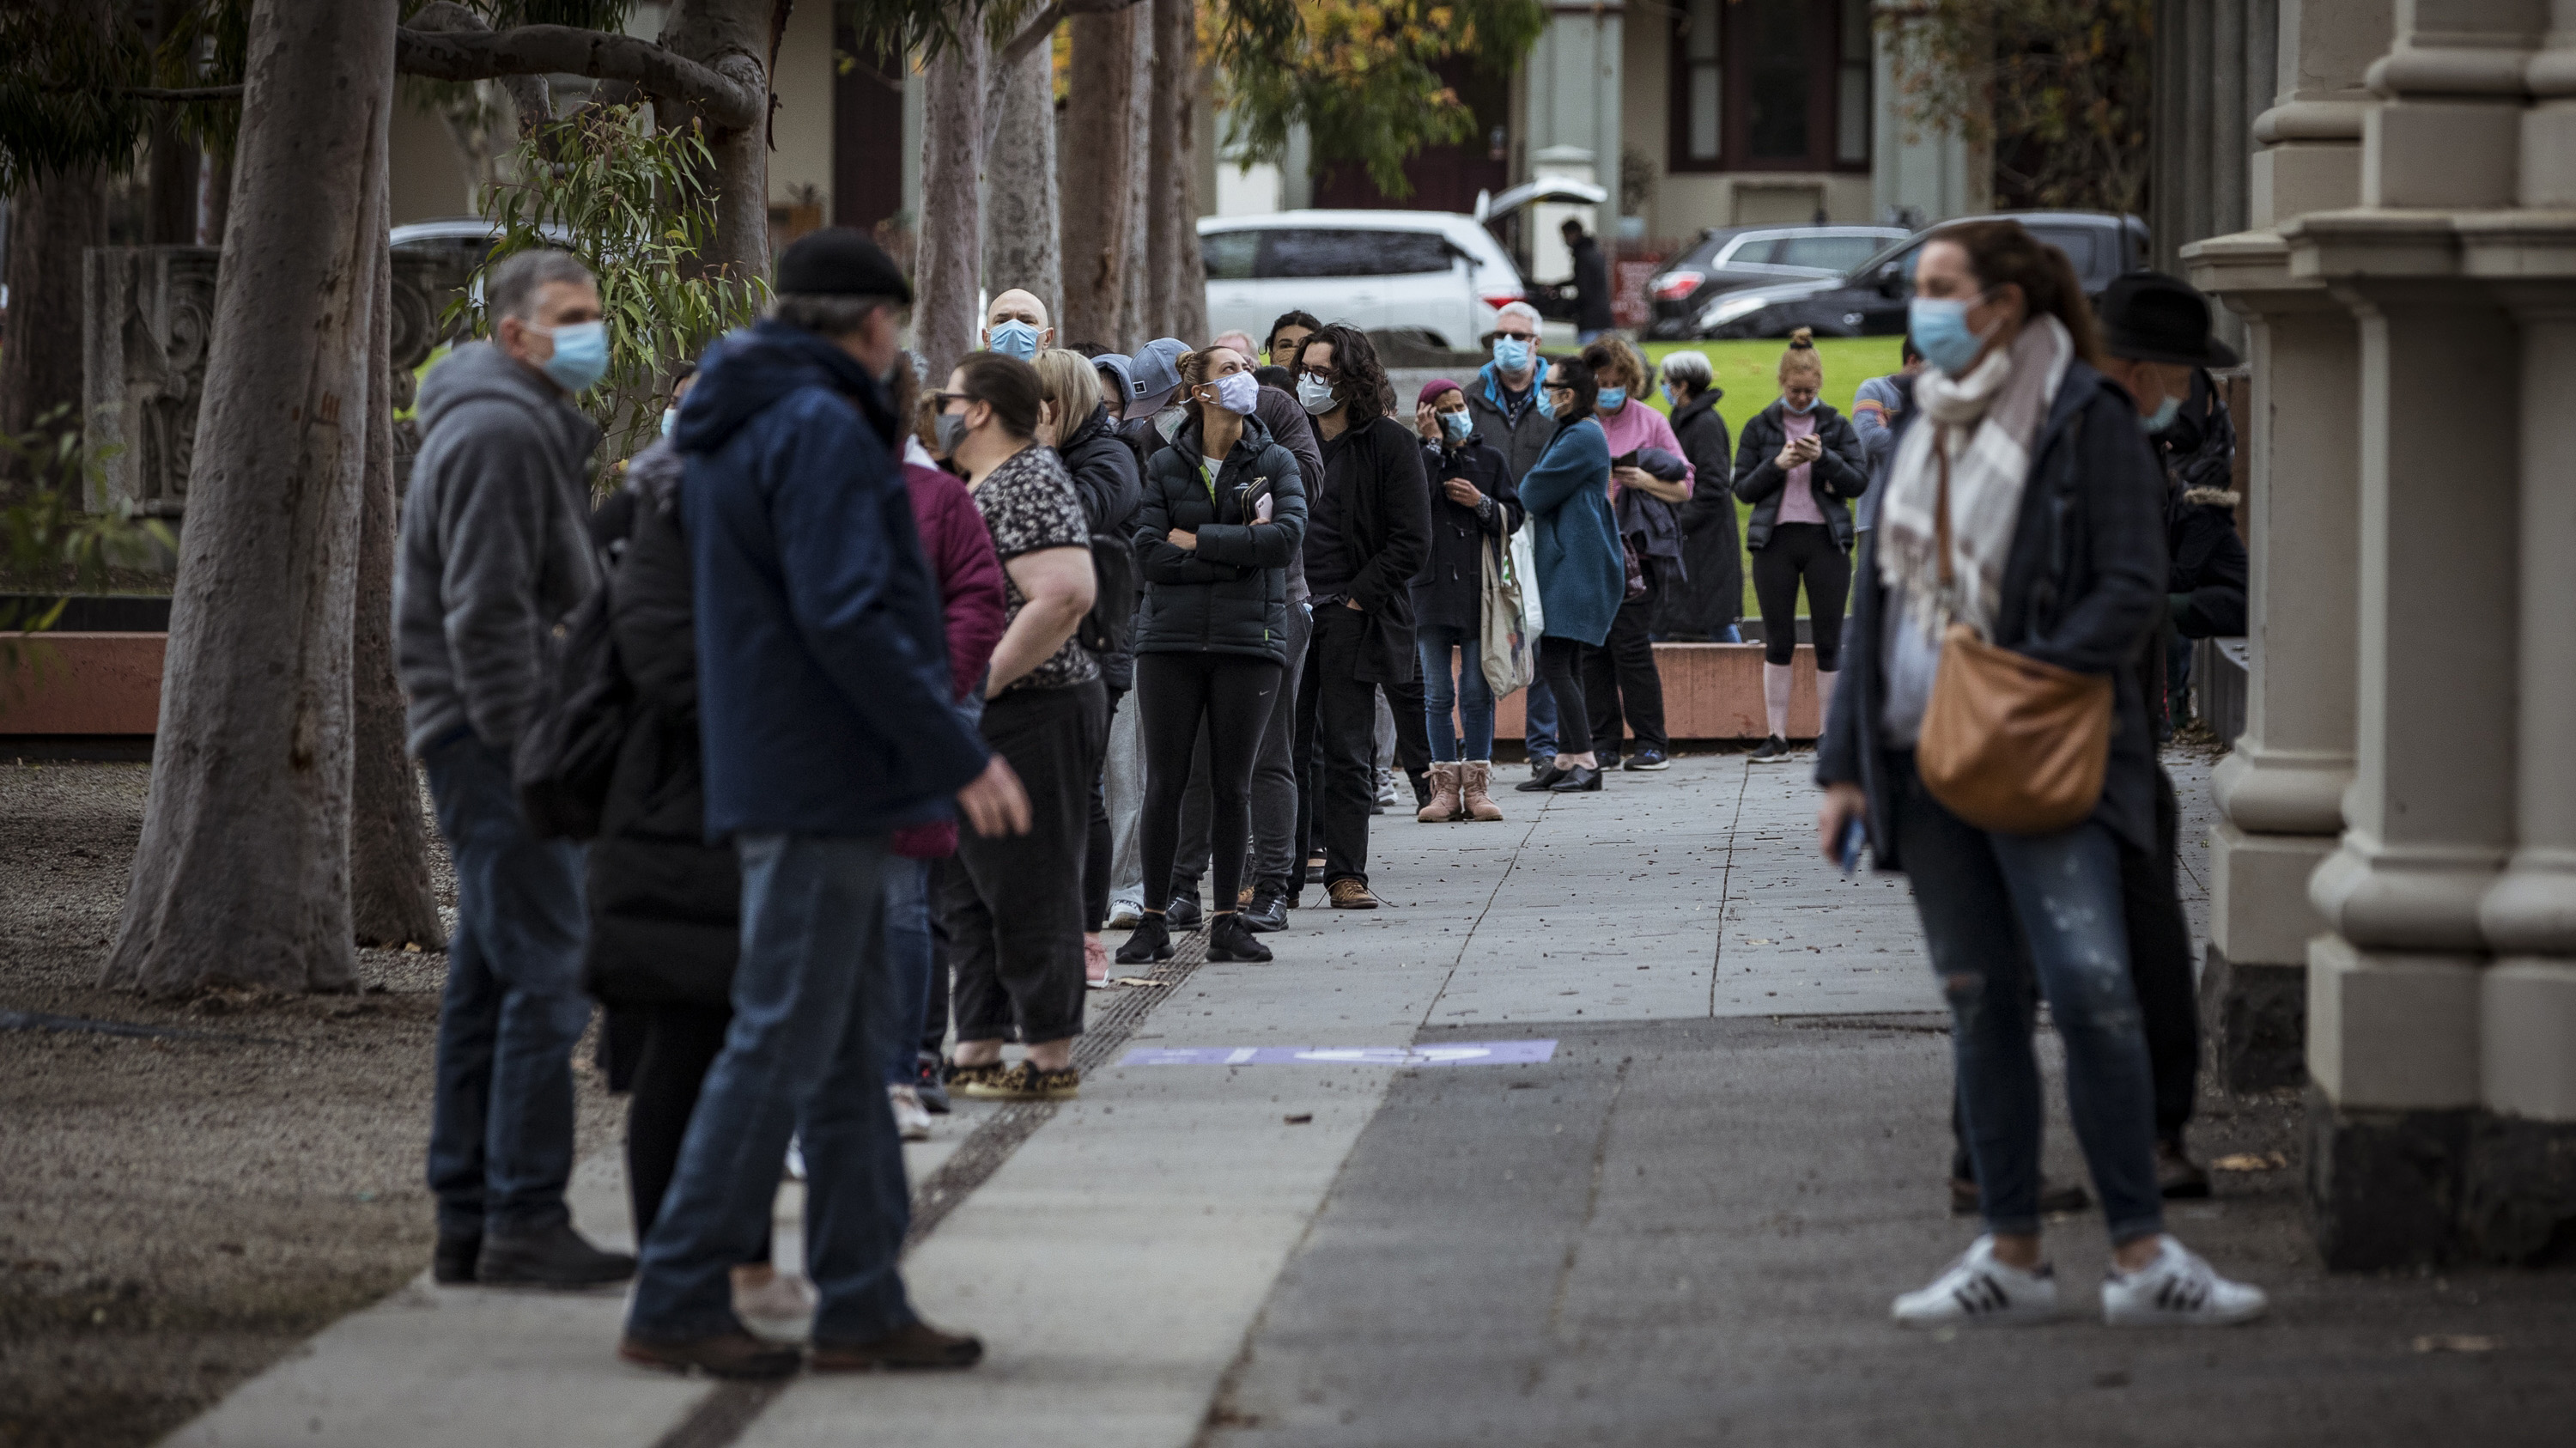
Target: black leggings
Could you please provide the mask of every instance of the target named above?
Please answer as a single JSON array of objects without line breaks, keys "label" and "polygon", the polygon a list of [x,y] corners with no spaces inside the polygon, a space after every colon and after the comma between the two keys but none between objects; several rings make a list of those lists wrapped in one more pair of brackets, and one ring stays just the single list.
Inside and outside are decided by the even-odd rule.
[{"label": "black leggings", "polygon": [[1850,584],[1851,561],[1825,524],[1792,523],[1776,525],[1764,545],[1752,553],[1753,581],[1764,628],[1766,661],[1777,666],[1792,664],[1797,637],[1796,608],[1800,580],[1804,578],[1811,615],[1813,645],[1819,672],[1837,670],[1843,618]]},{"label": "black leggings", "polygon": [[1589,715],[1582,683],[1582,661],[1589,647],[1575,639],[1543,634],[1538,642],[1537,661],[1540,674],[1554,701],[1559,721],[1559,750],[1568,754],[1584,752],[1589,746],[1587,739]]},{"label": "black leggings", "polygon": [[[633,1072],[626,1141],[627,1171],[635,1238],[639,1246],[649,1234],[675,1172],[687,1127],[708,1069],[723,1048],[732,1012],[725,1006],[667,1005],[633,1008],[632,1016],[642,1022],[642,1044]],[[766,1265],[771,1261],[772,1245],[766,1226],[758,1250],[746,1265]]]},{"label": "black leggings", "polygon": [[1146,765],[1146,788],[1140,830],[1148,909],[1160,910],[1165,903],[1149,893],[1170,881],[1179,840],[1180,815],[1190,778],[1193,753],[1204,724],[1209,744],[1213,900],[1216,910],[1232,910],[1239,893],[1244,854],[1250,834],[1249,785],[1283,670],[1279,662],[1247,654],[1141,652],[1136,659],[1138,723]]}]

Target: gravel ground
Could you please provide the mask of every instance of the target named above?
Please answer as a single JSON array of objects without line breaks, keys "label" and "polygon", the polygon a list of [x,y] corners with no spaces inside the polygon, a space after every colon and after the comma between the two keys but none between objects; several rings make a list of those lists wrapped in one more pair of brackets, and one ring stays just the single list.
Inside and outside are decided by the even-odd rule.
[{"label": "gravel ground", "polygon": [[[442,954],[359,951],[359,996],[152,1001],[95,985],[126,885],[150,776],[147,764],[31,764],[0,760],[0,1009],[155,1027],[174,1034],[148,1037],[36,1029],[0,1029],[0,1448],[104,1448],[152,1442],[336,1318],[395,1289],[425,1266],[435,1230],[422,1174]],[[584,1150],[616,1140],[620,1115],[586,1064],[577,1074]],[[453,884],[432,834],[440,903],[453,906]]]}]

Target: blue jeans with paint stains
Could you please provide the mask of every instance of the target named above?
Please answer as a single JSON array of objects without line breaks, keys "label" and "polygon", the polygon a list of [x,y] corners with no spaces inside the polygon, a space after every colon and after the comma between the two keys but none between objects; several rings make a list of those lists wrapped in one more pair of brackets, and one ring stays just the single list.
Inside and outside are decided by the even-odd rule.
[{"label": "blue jeans with paint stains", "polygon": [[2033,1043],[2032,970],[2066,1052],[2069,1113],[2116,1244],[2163,1231],[2161,1197],[2155,1180],[2153,1087],[2142,1017],[2130,977],[2119,858],[2114,837],[2094,821],[2043,837],[1983,831],[1960,820],[1925,790],[1909,754],[1890,754],[1887,777],[1898,793],[1895,814],[1898,854],[1911,881],[1932,961],[1952,1005],[1959,1092],[1988,1228],[2001,1234],[2037,1232],[2043,1102]]}]

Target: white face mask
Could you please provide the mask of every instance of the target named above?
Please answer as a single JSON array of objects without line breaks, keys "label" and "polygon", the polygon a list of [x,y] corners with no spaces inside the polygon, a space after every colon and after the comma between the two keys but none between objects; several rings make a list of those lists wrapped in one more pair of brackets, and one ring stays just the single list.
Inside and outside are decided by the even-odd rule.
[{"label": "white face mask", "polygon": [[1296,382],[1299,402],[1310,415],[1324,415],[1336,409],[1341,404],[1334,398],[1332,386],[1315,378],[1309,374],[1301,374]]}]

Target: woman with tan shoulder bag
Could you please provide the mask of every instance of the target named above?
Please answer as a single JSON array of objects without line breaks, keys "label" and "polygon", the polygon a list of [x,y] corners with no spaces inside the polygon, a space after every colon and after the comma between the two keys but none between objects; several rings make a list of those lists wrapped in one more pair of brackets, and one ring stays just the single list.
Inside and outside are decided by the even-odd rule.
[{"label": "woman with tan shoulder bag", "polygon": [[2114,1253],[2102,1309],[2111,1326],[2231,1324],[2262,1313],[2264,1293],[2223,1278],[2163,1231],[2148,1053],[2128,966],[2119,849],[2155,849],[2153,744],[2131,660],[2146,645],[2163,581],[2161,485],[2131,398],[2095,368],[2102,359],[2085,294],[2065,256],[2010,220],[1946,227],[1921,249],[1910,332],[1929,363],[1897,438],[1878,521],[1857,566],[1849,668],[1819,747],[1820,831],[1827,854],[1847,858],[1865,830],[1877,866],[1909,874],[1931,957],[1953,1009],[1958,1083],[1987,1232],[1926,1288],[1895,1300],[1895,1319],[1914,1326],[2042,1321],[2057,1314],[2057,1286],[2042,1258],[2039,1230],[2041,1087],[2033,1049],[2033,978],[2065,1046],[2070,1114],[2104,1211]]}]

